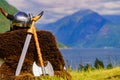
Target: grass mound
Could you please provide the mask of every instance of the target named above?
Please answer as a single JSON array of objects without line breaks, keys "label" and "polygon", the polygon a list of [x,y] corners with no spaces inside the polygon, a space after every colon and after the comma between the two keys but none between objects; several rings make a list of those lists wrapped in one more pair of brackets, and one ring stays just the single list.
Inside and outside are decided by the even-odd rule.
[{"label": "grass mound", "polygon": [[[2,79],[4,80],[9,80],[14,78],[15,73],[16,69],[21,53],[26,37],[27,33],[27,30],[18,30],[14,31],[3,33],[0,34],[0,58],[4,59],[5,62],[1,65],[0,70],[0,76],[1,76],[6,79]],[[43,59],[44,62],[48,61],[52,64],[54,71],[59,71],[63,73],[65,73],[64,70],[64,65],[65,65],[63,57],[60,52],[57,46],[55,37],[53,36],[51,32],[45,31],[37,31],[39,42]],[[31,42],[30,42],[28,50],[25,58],[24,63],[22,67],[21,74],[19,75],[23,75],[23,76],[27,74],[27,73],[31,73],[29,74],[33,75],[32,72],[32,66],[34,61],[39,62],[38,56],[36,50],[34,39],[32,36]],[[57,73],[56,75],[58,75]],[[59,75],[61,75],[60,73]]]}]

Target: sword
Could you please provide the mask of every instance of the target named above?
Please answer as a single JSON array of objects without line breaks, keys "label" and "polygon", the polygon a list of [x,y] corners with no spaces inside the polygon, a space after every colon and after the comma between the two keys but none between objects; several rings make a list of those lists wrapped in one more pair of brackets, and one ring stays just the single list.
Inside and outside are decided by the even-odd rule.
[{"label": "sword", "polygon": [[32,36],[31,34],[27,34],[27,35],[23,49],[20,57],[16,71],[15,76],[18,76],[19,75],[24,61],[28,47]]}]

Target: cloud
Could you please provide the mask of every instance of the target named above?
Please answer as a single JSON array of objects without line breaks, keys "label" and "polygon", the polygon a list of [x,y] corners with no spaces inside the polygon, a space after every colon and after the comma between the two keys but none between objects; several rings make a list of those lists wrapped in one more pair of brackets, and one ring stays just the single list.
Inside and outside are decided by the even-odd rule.
[{"label": "cloud", "polygon": [[27,5],[26,5],[24,0],[7,0],[9,3],[18,8],[25,7],[29,6]]},{"label": "cloud", "polygon": [[101,5],[97,8],[95,8],[96,11],[102,14],[120,14],[120,5],[119,7],[120,1],[116,1],[112,2],[114,1],[110,2],[111,1],[107,2],[105,2],[98,5]]},{"label": "cloud", "polygon": [[16,7],[20,10],[22,10],[28,12],[28,13],[31,12],[35,14],[36,14],[43,10],[44,11],[45,11],[44,17],[42,22],[45,23],[43,22],[47,23],[45,22],[51,22],[61,18],[65,16],[73,13],[81,9],[90,9],[99,13],[100,14],[120,14],[120,8],[119,3],[120,5],[120,0],[28,0],[30,1],[26,0],[7,0],[8,2]]}]

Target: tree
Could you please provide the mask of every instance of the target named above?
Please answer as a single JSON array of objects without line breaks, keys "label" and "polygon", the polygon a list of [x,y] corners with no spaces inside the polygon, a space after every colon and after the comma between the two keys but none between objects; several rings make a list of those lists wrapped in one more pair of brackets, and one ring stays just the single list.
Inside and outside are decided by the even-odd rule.
[{"label": "tree", "polygon": [[94,66],[97,70],[98,69],[104,68],[104,65],[102,61],[100,61],[97,57],[94,64]]},{"label": "tree", "polygon": [[107,66],[107,69],[109,69],[113,68],[113,66],[110,62]]}]

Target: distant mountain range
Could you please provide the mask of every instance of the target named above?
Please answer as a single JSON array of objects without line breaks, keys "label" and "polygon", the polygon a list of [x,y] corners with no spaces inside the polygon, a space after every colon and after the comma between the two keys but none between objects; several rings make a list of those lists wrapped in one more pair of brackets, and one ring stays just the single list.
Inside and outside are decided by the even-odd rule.
[{"label": "distant mountain range", "polygon": [[53,23],[52,23],[41,25],[37,24],[41,27],[37,27],[38,29],[47,30],[51,31],[55,36],[58,42],[60,42],[64,44],[69,47],[74,48],[120,48],[120,18],[119,14],[116,18],[116,15],[101,15],[91,10],[87,9],[85,10],[81,10],[65,17]]}]

